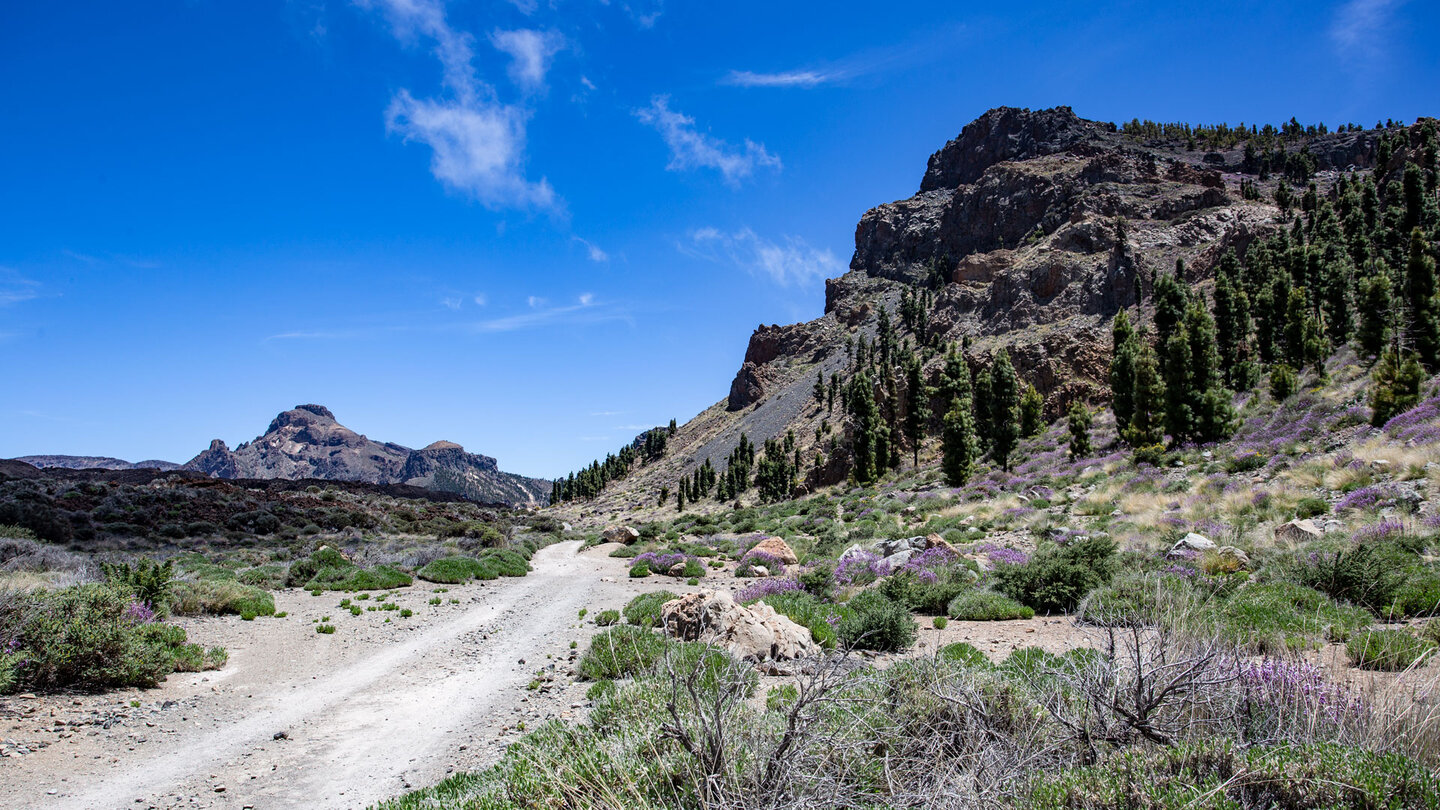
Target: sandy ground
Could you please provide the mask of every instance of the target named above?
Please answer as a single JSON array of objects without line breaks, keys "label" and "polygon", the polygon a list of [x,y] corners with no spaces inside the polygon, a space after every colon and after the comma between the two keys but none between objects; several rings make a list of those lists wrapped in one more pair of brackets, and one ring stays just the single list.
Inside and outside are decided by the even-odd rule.
[{"label": "sandy ground", "polygon": [[[596,628],[577,613],[619,607],[643,589],[693,590],[666,578],[631,581],[623,560],[609,559],[606,546],[581,552],[574,542],[550,546],[537,554],[528,577],[451,587],[442,594],[427,582],[395,591],[392,601],[415,614],[402,620],[398,611],[364,611],[359,617],[337,607],[344,594],[289,590],[277,594],[277,608],[289,617],[241,622],[236,616],[184,622],[193,642],[227,647],[231,659],[222,671],[172,675],[160,688],[97,694],[0,699],[0,808],[39,808],[357,808],[440,780],[453,771],[484,767],[507,742],[544,719],[570,717],[583,709],[585,686],[566,676]],[[316,634],[315,621],[328,615],[337,633]]]}]

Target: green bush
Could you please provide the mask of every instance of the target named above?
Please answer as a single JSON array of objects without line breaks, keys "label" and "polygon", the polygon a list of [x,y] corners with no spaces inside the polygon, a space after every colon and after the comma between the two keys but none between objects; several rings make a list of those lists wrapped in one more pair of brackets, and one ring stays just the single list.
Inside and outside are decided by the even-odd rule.
[{"label": "green bush", "polygon": [[956,642],[941,647],[937,652],[937,656],[940,660],[957,663],[969,668],[988,668],[992,666],[988,658],[974,646],[964,642]]},{"label": "green bush", "polygon": [[610,609],[599,612],[596,616],[594,621],[597,626],[603,627],[607,627],[615,625],[619,623],[621,615],[618,610]]},{"label": "green bush", "polygon": [[1359,608],[1338,605],[1324,594],[1294,583],[1283,581],[1251,585],[1237,591],[1227,599],[1210,605],[1202,615],[1216,625],[1215,630],[1223,639],[1240,644],[1256,652],[1277,653],[1313,648],[1322,640],[1344,641],[1356,630],[1372,622],[1369,612]]},{"label": "green bush", "polygon": [[620,625],[609,628],[593,638],[589,648],[580,661],[579,670],[583,679],[590,680],[614,679],[629,677],[649,670],[663,653],[667,644],[666,640],[650,630],[632,625]]},{"label": "green bush", "polygon": [[643,578],[651,576],[651,569],[648,561],[641,561],[633,565],[629,570],[629,576],[632,578]]},{"label": "green bush", "polygon": [[1307,519],[1326,514],[1330,511],[1329,505],[1325,500],[1311,497],[1303,498],[1297,503],[1296,510],[1296,517],[1299,519]]},{"label": "green bush", "polygon": [[455,555],[434,560],[417,571],[416,575],[419,579],[440,584],[461,584],[477,578],[488,569],[493,572],[494,566],[486,562],[467,556]]},{"label": "green bush", "polygon": [[1415,556],[1391,544],[1362,543],[1348,548],[1330,552],[1314,551],[1297,554],[1287,573],[1289,579],[1326,594],[1339,601],[1360,605],[1378,614],[1390,608],[1409,571],[1417,561]]},{"label": "green bush", "polygon": [[386,590],[410,585],[413,581],[410,576],[392,566],[382,565],[367,570],[351,564],[347,567],[343,566],[321,567],[315,576],[304,586],[308,589],[349,591],[368,590]]},{"label": "green bush", "polygon": [[758,674],[754,667],[741,664],[725,650],[710,644],[698,642],[666,642],[661,653],[649,669],[650,673],[665,678],[674,673],[680,677],[682,683],[688,683],[691,675],[695,676],[695,686],[706,694],[719,686],[737,682],[744,696],[750,696],[758,684]]},{"label": "green bush", "polygon": [[175,598],[171,609],[176,615],[227,614],[272,616],[276,611],[273,596],[262,589],[231,580],[178,581],[171,587]]},{"label": "green bush", "polygon": [[999,565],[992,574],[996,589],[1007,596],[1041,613],[1070,612],[1088,592],[1109,582],[1118,565],[1115,556],[1115,545],[1106,538],[1084,537],[1063,545],[1048,544],[1038,549],[1028,562],[1016,565]]},{"label": "green bush", "polygon": [[1391,618],[1401,618],[1419,616],[1432,616],[1440,614],[1440,571],[1432,566],[1412,568],[1396,591],[1394,601],[1385,613]]},{"label": "green bush", "polygon": [[1370,629],[1357,632],[1351,636],[1346,646],[1347,652],[1353,665],[1362,669],[1394,671],[1407,669],[1433,652],[1436,646],[1434,642],[1424,638],[1420,638],[1403,629]]},{"label": "green bush", "polygon": [[954,598],[947,606],[946,611],[949,617],[956,620],[971,621],[999,621],[1031,618],[1035,615],[1032,609],[994,591],[971,589]]},{"label": "green bush", "polygon": [[1085,624],[1112,627],[1135,627],[1159,625],[1185,614],[1194,602],[1194,593],[1189,584],[1179,577],[1138,572],[1116,578],[1112,583],[1089,594],[1079,607],[1077,618]]},{"label": "green bush", "polygon": [[[123,687],[151,687],[174,669],[174,651],[156,638],[171,638],[167,631],[150,630],[131,616],[131,605],[137,600],[127,587],[109,584],[90,584],[27,597],[26,604],[16,617],[17,626],[1,629],[16,640],[18,662],[12,660],[11,670],[20,674],[8,676],[30,688],[95,690]],[[184,639],[184,631],[177,627],[180,639]]]},{"label": "green bush", "polygon": [[967,583],[942,581],[927,582],[913,571],[903,570],[886,578],[880,583],[878,590],[892,601],[905,606],[908,610],[929,614],[939,614],[945,612],[949,603],[957,597],[973,587]]},{"label": "green bush", "polygon": [[236,579],[243,584],[270,590],[275,590],[286,586],[288,570],[285,566],[269,564],[240,571]]},{"label": "green bush", "polygon": [[808,629],[814,641],[826,649],[834,649],[838,639],[836,628],[841,620],[852,612],[849,607],[824,602],[805,592],[787,592],[763,597],[760,601],[770,606],[779,613]]},{"label": "green bush", "polygon": [[797,577],[798,582],[806,592],[821,600],[828,600],[834,596],[834,567],[828,563],[820,563],[809,569],[801,571]]},{"label": "green bush", "polygon": [[524,577],[531,569],[529,564],[524,557],[512,550],[506,549],[488,549],[482,553],[479,559],[489,564],[500,576],[509,577]]},{"label": "green bush", "polygon": [[861,593],[846,603],[849,613],[839,620],[837,630],[839,639],[848,647],[890,652],[908,649],[916,641],[917,629],[909,611],[902,605],[896,603],[873,589]]},{"label": "green bush", "polygon": [[138,558],[133,566],[127,563],[116,564],[101,562],[101,569],[106,581],[118,585],[132,594],[136,598],[163,615],[169,608],[171,600],[171,587],[174,569],[173,562],[168,560],[162,564],[147,558]]},{"label": "green bush", "polygon": [[626,620],[629,624],[641,627],[659,627],[661,623],[661,608],[667,602],[677,598],[677,595],[666,590],[662,590],[639,595],[634,598],[624,607],[623,612]]},{"label": "green bush", "polygon": [[1039,772],[1016,806],[1041,810],[1233,810],[1240,808],[1264,808],[1279,810],[1440,810],[1440,780],[1419,763],[1395,753],[1379,753],[1330,743],[1260,746],[1238,751],[1224,741],[1181,744],[1166,748],[1129,750],[1090,766]]}]

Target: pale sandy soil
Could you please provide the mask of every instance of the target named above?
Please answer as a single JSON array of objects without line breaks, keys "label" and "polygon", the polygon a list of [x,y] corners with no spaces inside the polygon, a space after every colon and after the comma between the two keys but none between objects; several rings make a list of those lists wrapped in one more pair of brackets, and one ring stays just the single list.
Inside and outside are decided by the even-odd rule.
[{"label": "pale sandy soil", "polygon": [[[640,590],[692,590],[665,577],[632,582],[623,561],[608,558],[603,547],[579,553],[575,541],[540,550],[527,577],[451,587],[445,594],[426,582],[396,591],[392,601],[416,614],[403,620],[397,611],[374,611],[355,616],[337,606],[345,594],[289,590],[277,594],[277,608],[290,616],[244,622],[233,616],[183,622],[194,642],[227,647],[230,662],[221,671],[173,675],[158,689],[0,700],[0,732],[7,756],[0,759],[0,808],[357,808],[440,780],[452,771],[479,768],[492,761],[504,743],[545,719],[572,717],[583,709],[585,685],[566,676],[596,627],[577,618],[580,609],[620,608]],[[327,615],[338,630],[334,635],[316,634],[314,620]]]}]

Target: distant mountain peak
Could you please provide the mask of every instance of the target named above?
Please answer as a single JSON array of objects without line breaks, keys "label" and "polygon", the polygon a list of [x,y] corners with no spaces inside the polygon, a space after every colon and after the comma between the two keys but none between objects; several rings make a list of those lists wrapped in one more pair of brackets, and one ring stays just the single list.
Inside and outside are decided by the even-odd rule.
[{"label": "distant mountain peak", "polygon": [[463,445],[445,440],[438,440],[421,449],[425,451],[452,450],[459,450],[463,451]]}]

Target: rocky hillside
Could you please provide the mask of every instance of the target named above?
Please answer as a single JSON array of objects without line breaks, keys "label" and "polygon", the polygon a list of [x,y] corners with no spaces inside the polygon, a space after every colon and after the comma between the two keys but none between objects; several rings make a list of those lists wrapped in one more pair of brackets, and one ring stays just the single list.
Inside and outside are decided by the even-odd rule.
[{"label": "rocky hillside", "polygon": [[874,343],[883,310],[896,323],[908,300],[919,301],[924,316],[897,328],[900,339],[924,348],[926,377],[935,382],[947,343],[961,346],[972,367],[985,367],[994,348],[1006,347],[1022,382],[1033,384],[1046,399],[1046,419],[1054,419],[1076,397],[1097,403],[1106,397],[1111,318],[1122,308],[1133,308],[1143,323],[1149,319],[1155,275],[1184,263],[1183,283],[1206,287],[1221,256],[1287,226],[1272,200],[1289,160],[1304,160],[1309,175],[1323,191],[1345,170],[1367,171],[1376,160],[1379,131],[1349,128],[1333,133],[1289,129],[1269,140],[1276,154],[1258,154],[1247,135],[1209,139],[1216,149],[1199,148],[1194,139],[1083,119],[1066,107],[1044,110],[997,108],[974,120],[930,158],[914,197],[873,207],[859,221],[849,273],[826,282],[825,314],[806,323],[757,327],[726,397],[679,429],[663,461],[636,470],[593,501],[567,506],[579,516],[601,517],[654,504],[658,491],[708,460],[719,470],[743,433],[756,444],[793,430],[802,458],[826,457],[823,468],[806,473],[809,489],[843,479],[848,467],[831,440],[844,432],[842,410],[818,407],[813,393],[817,376],[845,375],[858,342]]},{"label": "rocky hillside", "polygon": [[404,483],[435,490],[457,493],[478,501],[516,505],[544,504],[549,497],[550,482],[500,471],[494,458],[467,453],[457,444],[439,441],[419,451],[396,444],[376,442],[338,423],[331,411],[321,405],[305,404],[279,414],[262,435],[231,450],[219,438],[183,467],[217,478],[290,479],[313,479],[356,481],[378,484]]},{"label": "rocky hillside", "polygon": [[24,462],[39,468],[92,469],[124,470],[135,469],[157,469],[166,471],[180,469],[182,465],[172,462],[153,459],[133,462],[111,457],[56,455],[33,455],[18,457],[14,460]]}]

